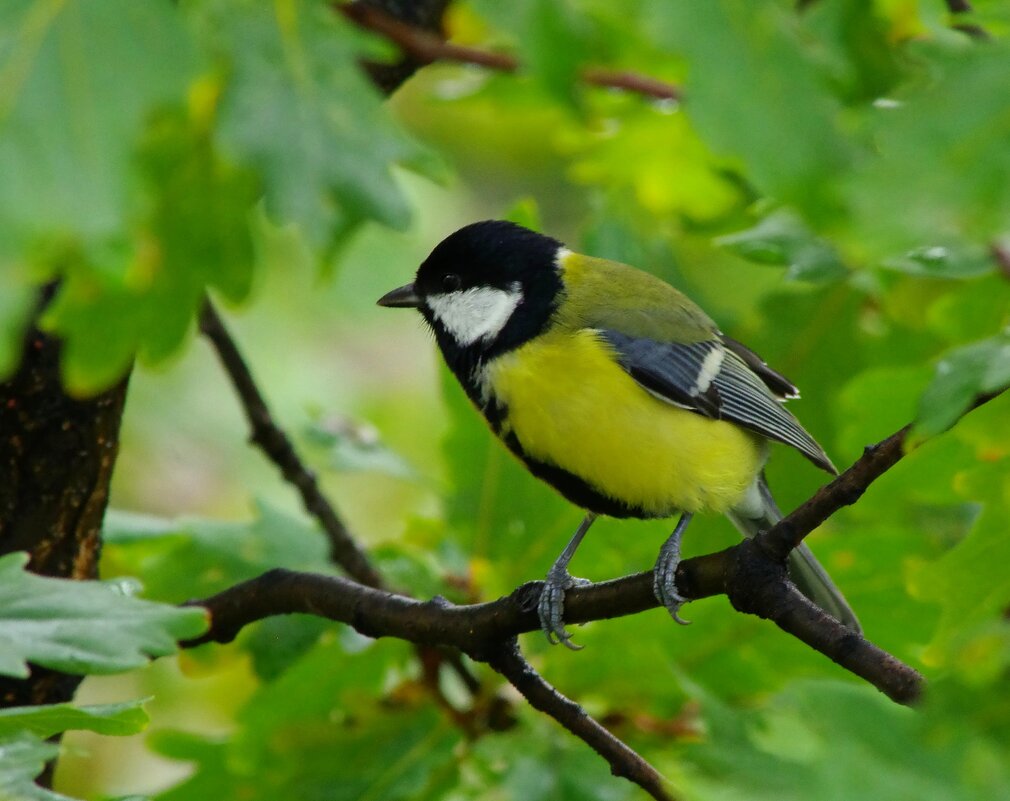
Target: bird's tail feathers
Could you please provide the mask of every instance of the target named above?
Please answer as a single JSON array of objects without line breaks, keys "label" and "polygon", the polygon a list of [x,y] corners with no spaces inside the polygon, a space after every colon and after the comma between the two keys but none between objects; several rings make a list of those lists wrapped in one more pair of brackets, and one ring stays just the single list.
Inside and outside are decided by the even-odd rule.
[{"label": "bird's tail feathers", "polygon": [[[815,604],[847,627],[858,633],[862,631],[858,618],[839,589],[805,543],[801,544],[790,553],[789,566],[790,577],[800,591]],[[766,530],[781,520],[783,516],[772,496],[762,474],[755,484],[756,494],[752,493],[746,504],[728,513],[728,517],[744,536],[752,537],[762,530]]]}]

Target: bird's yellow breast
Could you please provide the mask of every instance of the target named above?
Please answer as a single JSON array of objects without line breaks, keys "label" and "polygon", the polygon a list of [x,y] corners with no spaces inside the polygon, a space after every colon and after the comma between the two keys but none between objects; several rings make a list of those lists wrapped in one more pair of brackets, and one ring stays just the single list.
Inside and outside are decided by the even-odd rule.
[{"label": "bird's yellow breast", "polygon": [[763,464],[766,447],[758,437],[730,423],[707,418],[657,399],[642,388],[615,362],[612,350],[593,330],[550,331],[487,364],[485,371],[486,388],[508,408],[501,434],[514,433],[525,453],[537,460],[553,464],[581,478],[603,494],[654,516],[667,516],[679,511],[725,511],[740,502]]}]

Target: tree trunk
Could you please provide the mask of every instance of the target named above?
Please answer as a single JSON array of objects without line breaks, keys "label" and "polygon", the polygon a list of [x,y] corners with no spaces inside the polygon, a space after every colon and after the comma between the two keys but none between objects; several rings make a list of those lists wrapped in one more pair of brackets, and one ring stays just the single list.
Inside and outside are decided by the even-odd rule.
[{"label": "tree trunk", "polygon": [[[59,377],[60,341],[33,326],[27,333],[21,364],[14,377],[0,385],[0,555],[23,550],[30,554],[29,569],[43,575],[76,579],[91,579],[97,577],[101,525],[108,498],[110,480],[118,448],[118,438],[128,379],[94,398],[79,400],[66,396]],[[34,666],[29,679],[0,678],[0,707],[64,702],[71,699],[81,679]],[[36,319],[55,294],[55,284],[41,290]]]}]

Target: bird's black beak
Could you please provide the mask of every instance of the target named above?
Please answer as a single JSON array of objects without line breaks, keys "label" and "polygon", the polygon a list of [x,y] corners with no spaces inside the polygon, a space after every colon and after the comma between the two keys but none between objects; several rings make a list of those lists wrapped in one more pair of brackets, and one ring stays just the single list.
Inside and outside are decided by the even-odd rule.
[{"label": "bird's black beak", "polygon": [[393,290],[385,294],[377,301],[377,305],[387,307],[410,308],[415,308],[421,305],[421,299],[416,292],[414,284],[411,283]]}]

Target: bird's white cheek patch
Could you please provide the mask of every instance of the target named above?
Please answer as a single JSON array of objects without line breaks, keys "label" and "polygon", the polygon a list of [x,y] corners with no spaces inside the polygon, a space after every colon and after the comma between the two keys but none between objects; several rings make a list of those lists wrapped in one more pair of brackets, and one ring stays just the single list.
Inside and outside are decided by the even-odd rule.
[{"label": "bird's white cheek patch", "polygon": [[508,290],[489,287],[480,287],[448,293],[428,296],[426,302],[433,315],[462,347],[482,339],[491,340],[502,330],[515,310],[522,301],[523,297],[519,283],[513,283]]}]

